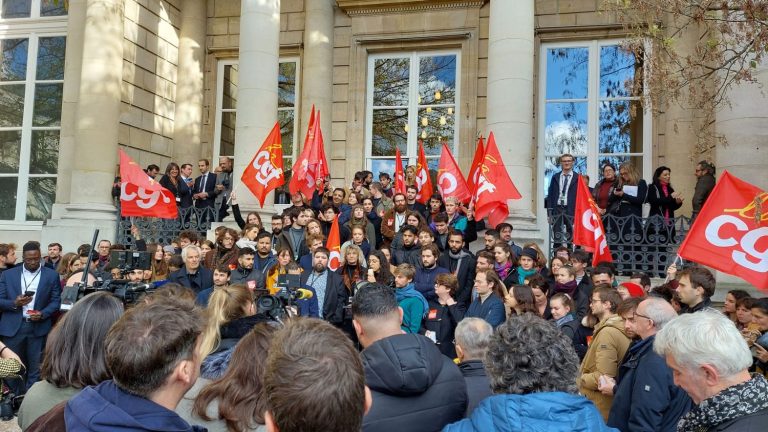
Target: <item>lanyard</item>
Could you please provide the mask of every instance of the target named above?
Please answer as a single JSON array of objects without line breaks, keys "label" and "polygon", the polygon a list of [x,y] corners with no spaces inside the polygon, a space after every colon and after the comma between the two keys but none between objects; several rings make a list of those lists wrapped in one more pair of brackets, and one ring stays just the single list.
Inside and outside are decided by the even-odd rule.
[{"label": "lanyard", "polygon": [[27,281],[26,278],[22,272],[22,277],[25,287],[25,292],[27,291],[29,287],[33,284],[40,274],[40,269],[38,269],[38,270],[30,281]]}]

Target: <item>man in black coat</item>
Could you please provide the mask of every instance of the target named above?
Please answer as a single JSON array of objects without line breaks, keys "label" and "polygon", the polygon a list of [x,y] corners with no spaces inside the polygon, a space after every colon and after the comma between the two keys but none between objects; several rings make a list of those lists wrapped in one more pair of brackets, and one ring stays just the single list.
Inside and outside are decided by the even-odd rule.
[{"label": "man in black coat", "polygon": [[201,251],[199,247],[195,245],[188,245],[182,250],[181,255],[184,262],[185,266],[179,270],[169,275],[168,282],[174,282],[186,287],[191,288],[197,294],[204,290],[213,287],[213,275],[210,270],[200,265]]},{"label": "man in black coat", "polygon": [[441,255],[438,261],[438,266],[448,269],[453,274],[457,277],[459,287],[455,297],[457,301],[467,308],[471,302],[471,292],[474,285],[475,271],[476,264],[474,256],[464,248],[464,237],[461,232],[451,230],[448,235],[448,248]]},{"label": "man in black coat", "polygon": [[366,377],[366,382],[372,393],[373,405],[363,420],[363,432],[400,432],[417,431],[421,432],[440,431],[445,426],[462,418],[467,407],[467,391],[463,376],[452,360],[442,354],[431,340],[420,334],[404,334],[401,330],[402,311],[391,288],[378,284],[369,284],[357,292],[352,303],[352,309],[354,329],[364,349],[361,354]]},{"label": "man in black coat", "polygon": [[487,349],[489,340],[493,334],[493,327],[485,319],[469,317],[462,320],[458,325],[455,333],[456,349],[459,361],[458,365],[464,377],[467,386],[468,402],[465,418],[469,416],[476,406],[484,399],[492,395],[490,381],[486,373],[483,362]]},{"label": "man in black coat", "polygon": [[[330,253],[328,249],[324,247],[320,247],[315,250],[313,254],[313,267],[311,272],[303,272],[301,276],[301,285],[314,289],[320,311],[321,318],[338,327],[343,327],[345,320],[344,309],[348,301],[349,295],[343,283],[341,276],[335,272],[328,269],[328,264]],[[350,321],[351,317],[347,316],[345,321]]]},{"label": "man in black coat", "polygon": [[254,267],[254,262],[256,251],[249,247],[245,247],[238,250],[238,266],[230,273],[230,284],[245,284],[251,291],[258,290],[262,290],[266,289],[266,279],[262,271]]}]

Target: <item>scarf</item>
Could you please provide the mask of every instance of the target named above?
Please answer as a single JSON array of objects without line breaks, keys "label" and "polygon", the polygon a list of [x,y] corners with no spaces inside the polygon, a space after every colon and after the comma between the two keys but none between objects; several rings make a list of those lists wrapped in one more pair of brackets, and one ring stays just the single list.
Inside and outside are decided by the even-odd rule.
[{"label": "scarf", "polygon": [[[669,197],[670,193],[669,192],[669,187],[667,183],[661,182],[660,183],[663,194],[665,197]],[[669,221],[669,211],[668,207],[664,207],[664,215],[665,221]]]},{"label": "scarf", "polygon": [[494,263],[494,268],[497,274],[502,281],[504,281],[507,276],[508,276],[512,269],[512,263],[508,261],[503,264]]},{"label": "scarf", "polygon": [[423,313],[429,312],[429,306],[425,298],[420,292],[416,290],[415,285],[412,281],[407,286],[402,288],[395,289],[396,299],[398,303],[408,298],[417,298],[421,301],[423,308]]},{"label": "scarf", "polygon": [[460,264],[463,259],[468,256],[468,253],[462,249],[458,253],[454,254],[450,249],[447,249],[450,260],[449,265],[449,270],[452,274],[457,275]]},{"label": "scarf", "polygon": [[575,279],[564,284],[556,283],[555,288],[555,293],[563,293],[568,294],[572,299],[573,297],[578,285]]},{"label": "scarf", "polygon": [[518,284],[520,285],[524,285],[525,278],[532,275],[536,274],[537,272],[536,268],[532,268],[531,270],[524,270],[521,265],[517,267],[518,279]]},{"label": "scarf", "polygon": [[560,327],[569,322],[574,321],[574,316],[570,313],[569,313],[559,319],[558,318],[555,322],[558,327]]},{"label": "scarf", "polygon": [[699,432],[709,430],[720,424],[767,409],[768,409],[768,381],[762,375],[754,374],[750,380],[727,388],[714,396],[701,402],[698,406],[694,406],[687,414],[683,416],[678,424],[677,432]]}]

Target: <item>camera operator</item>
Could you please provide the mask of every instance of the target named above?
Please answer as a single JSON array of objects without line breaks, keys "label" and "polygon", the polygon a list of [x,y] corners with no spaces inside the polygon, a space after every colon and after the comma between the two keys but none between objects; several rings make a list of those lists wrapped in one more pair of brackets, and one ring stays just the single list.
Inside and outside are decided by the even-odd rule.
[{"label": "camera operator", "polygon": [[127,282],[135,283],[139,283],[143,282],[144,274],[144,270],[140,269],[133,269],[123,276],[129,281]]}]

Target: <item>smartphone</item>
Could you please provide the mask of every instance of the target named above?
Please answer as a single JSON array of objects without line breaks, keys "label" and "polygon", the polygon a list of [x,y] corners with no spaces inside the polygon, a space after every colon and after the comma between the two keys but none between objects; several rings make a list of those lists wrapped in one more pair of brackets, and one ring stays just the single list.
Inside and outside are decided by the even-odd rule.
[{"label": "smartphone", "polygon": [[34,296],[35,292],[36,291],[27,290],[24,294],[25,297],[30,297]]}]

